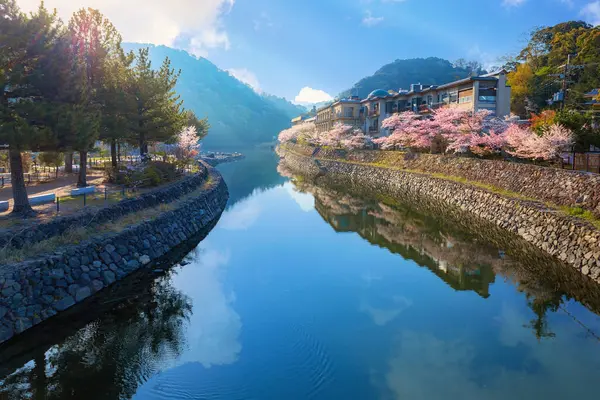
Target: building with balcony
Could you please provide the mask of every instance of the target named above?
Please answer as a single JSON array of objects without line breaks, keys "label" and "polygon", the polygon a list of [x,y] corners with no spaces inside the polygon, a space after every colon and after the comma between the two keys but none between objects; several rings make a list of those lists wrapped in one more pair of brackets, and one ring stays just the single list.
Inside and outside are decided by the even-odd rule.
[{"label": "building with balcony", "polygon": [[411,111],[426,115],[441,107],[454,107],[475,112],[482,110],[490,110],[495,116],[502,117],[510,115],[510,103],[511,89],[507,82],[506,71],[503,70],[489,74],[470,77],[438,86],[434,85],[426,87],[419,83],[411,85],[409,90],[400,89],[398,92],[381,90],[375,90],[365,99],[361,101],[364,116],[362,129],[373,136],[379,136],[387,134],[381,127],[382,121],[393,113],[407,111]]},{"label": "building with balcony", "polygon": [[584,94],[585,104],[587,106],[593,111],[596,112],[600,112],[600,89],[596,88],[587,93]]},{"label": "building with balcony", "polygon": [[324,132],[332,129],[336,123],[340,123],[353,126],[358,128],[362,128],[362,122],[360,114],[361,106],[361,101],[356,97],[349,99],[340,99],[331,104],[317,110],[317,113],[315,122],[318,132]]}]

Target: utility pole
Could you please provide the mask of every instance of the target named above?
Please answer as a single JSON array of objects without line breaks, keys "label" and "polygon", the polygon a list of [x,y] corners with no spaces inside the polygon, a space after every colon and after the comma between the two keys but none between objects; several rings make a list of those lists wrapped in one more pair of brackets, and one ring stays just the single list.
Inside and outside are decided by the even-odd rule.
[{"label": "utility pole", "polygon": [[562,87],[563,97],[562,101],[561,110],[564,110],[566,103],[567,98],[568,82],[570,63],[571,58],[571,54],[568,54],[568,57],[567,62],[565,65],[563,82]]}]

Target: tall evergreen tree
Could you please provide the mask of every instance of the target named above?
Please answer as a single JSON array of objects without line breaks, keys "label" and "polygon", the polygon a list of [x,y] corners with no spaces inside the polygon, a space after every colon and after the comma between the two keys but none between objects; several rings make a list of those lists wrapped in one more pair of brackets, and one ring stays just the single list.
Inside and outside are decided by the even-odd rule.
[{"label": "tall evergreen tree", "polygon": [[14,201],[13,212],[25,216],[33,213],[28,198],[23,175],[21,152],[28,150],[42,150],[56,147],[56,138],[53,131],[47,124],[51,109],[46,101],[42,83],[45,79],[43,71],[40,66],[47,58],[60,30],[55,13],[50,13],[41,5],[37,12],[28,16],[20,12],[14,0],[0,0],[0,86],[2,90],[0,100],[0,143],[9,145],[9,158],[11,169],[11,183]]},{"label": "tall evergreen tree", "polygon": [[131,89],[131,94],[135,103],[135,113],[132,117],[130,128],[135,133],[140,152],[141,160],[147,160],[148,144],[154,142],[169,142],[183,127],[184,120],[182,104],[174,89],[181,72],[171,68],[170,60],[166,58],[158,71],[153,70],[148,55],[148,49],[140,49],[137,55],[135,66],[133,70],[133,79]]},{"label": "tall evergreen tree", "polygon": [[76,138],[73,142],[73,149],[80,152],[80,170],[78,182],[79,187],[87,186],[86,174],[87,154],[93,147],[100,134],[102,102],[102,94],[111,70],[109,67],[113,61],[124,57],[121,45],[122,38],[112,23],[97,10],[88,8],[80,10],[74,14],[69,23],[69,28],[72,41],[72,51],[76,61],[84,71],[83,93],[81,97],[81,101],[72,108],[71,127],[78,129]]}]

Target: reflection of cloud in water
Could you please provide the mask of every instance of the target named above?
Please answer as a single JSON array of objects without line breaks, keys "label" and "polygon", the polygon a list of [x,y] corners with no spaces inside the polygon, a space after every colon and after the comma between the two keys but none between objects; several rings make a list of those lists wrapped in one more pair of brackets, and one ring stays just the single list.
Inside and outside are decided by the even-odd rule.
[{"label": "reflection of cloud in water", "polygon": [[599,343],[592,338],[582,339],[581,330],[576,324],[556,324],[557,338],[538,341],[526,325],[532,319],[505,305],[497,319],[498,337],[480,337],[474,342],[463,340],[441,339],[428,332],[405,331],[399,334],[396,341],[384,380],[396,399],[502,399],[513,398],[534,399],[594,398],[600,386],[597,377],[600,366],[598,355]]},{"label": "reflection of cloud in water", "polygon": [[306,193],[302,193],[295,190],[295,186],[292,183],[288,182],[284,184],[284,187],[292,199],[294,199],[299,206],[303,211],[308,212],[314,210],[314,197],[311,195]]},{"label": "reflection of cloud in water", "polygon": [[376,325],[380,326],[384,326],[393,320],[405,310],[412,306],[412,301],[402,296],[393,296],[392,301],[392,305],[388,308],[384,309],[371,306],[368,301],[362,300],[359,309],[361,312],[365,312],[370,315]]},{"label": "reflection of cloud in water", "polygon": [[189,349],[185,352],[180,360],[181,363],[192,362],[199,362],[205,367],[216,365],[230,364],[236,362],[241,349],[239,336],[242,324],[239,316],[232,307],[235,300],[235,293],[226,291],[221,282],[221,276],[223,269],[229,262],[229,254],[210,249],[198,251],[191,264],[186,266],[181,273],[174,277],[174,285],[189,295],[193,302],[193,313],[190,319],[189,328],[187,333]]},{"label": "reflection of cloud in water", "polygon": [[219,227],[228,230],[246,230],[252,226],[258,219],[262,211],[262,208],[258,201],[258,197],[253,196],[237,203],[231,208],[224,212],[219,222]]}]

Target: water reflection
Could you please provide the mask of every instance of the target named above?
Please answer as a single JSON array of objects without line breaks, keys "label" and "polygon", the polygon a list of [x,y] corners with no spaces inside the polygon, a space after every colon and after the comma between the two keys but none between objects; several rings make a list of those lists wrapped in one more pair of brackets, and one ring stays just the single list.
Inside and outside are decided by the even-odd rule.
[{"label": "water reflection", "polygon": [[233,307],[235,300],[235,293],[225,289],[222,283],[224,269],[229,262],[230,255],[213,249],[206,250],[198,248],[187,257],[186,273],[185,278],[177,275],[173,276],[173,284],[181,290],[189,294],[195,311],[189,319],[189,328],[187,332],[187,352],[178,360],[179,364],[190,362],[197,362],[206,368],[217,365],[224,365],[231,364],[237,361],[241,348],[239,337],[242,325],[240,317]]},{"label": "water reflection", "polygon": [[219,224],[202,243],[191,242],[151,274],[151,270],[118,283],[115,289],[41,330],[0,348],[0,398],[163,399],[414,399],[595,398],[600,387],[600,344],[599,289],[575,271],[562,266],[492,227],[469,225],[402,204],[363,194],[350,187],[336,188],[324,181],[308,182],[299,177],[288,183],[283,176],[254,171],[243,162],[225,166],[241,186],[236,196]]},{"label": "water reflection", "polygon": [[230,195],[229,202],[229,207],[250,196],[254,193],[264,191],[282,184],[287,180],[277,172],[278,158],[274,151],[268,148],[246,148],[248,149],[237,149],[245,155],[245,160],[219,165],[218,168],[228,186]]},{"label": "water reflection", "polygon": [[87,398],[118,399],[129,398],[135,393],[140,383],[175,361],[182,351],[186,342],[184,330],[192,310],[190,299],[171,285],[168,274],[147,285],[137,286],[144,291],[121,302],[117,307],[76,332],[60,343],[48,348],[38,348],[34,350],[33,360],[4,379],[1,386],[0,393],[8,399],[38,398],[43,399],[78,399]]},{"label": "water reflection", "polygon": [[[324,184],[317,185],[297,176],[292,180],[297,193],[291,197],[309,193],[313,196],[316,211],[337,232],[355,232],[370,243],[386,249],[431,271],[453,289],[459,291],[472,291],[484,298],[490,297],[490,288],[497,278],[513,281],[521,292],[525,293],[528,305],[535,316],[527,322],[537,340],[556,336],[547,323],[547,314],[560,311],[567,312],[564,306],[572,298],[582,301],[595,313],[600,314],[600,287],[580,274],[531,248],[526,262],[506,254],[512,251],[499,249],[481,240],[481,235],[457,229],[452,223],[421,213],[408,205],[395,202],[389,204],[387,199],[374,199],[350,193],[347,187],[343,190]],[[384,325],[395,318],[405,308],[410,307],[411,301],[403,297],[391,297],[385,300],[392,309],[378,309],[363,301],[359,309],[370,314],[377,325]],[[280,172],[290,176],[290,172],[280,166]],[[402,307],[395,307],[395,303],[401,303]],[[589,334],[596,335],[591,329]]]}]

